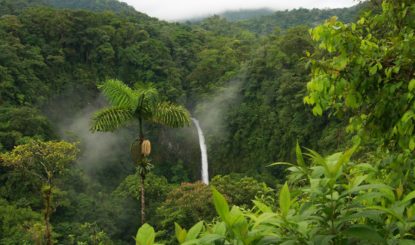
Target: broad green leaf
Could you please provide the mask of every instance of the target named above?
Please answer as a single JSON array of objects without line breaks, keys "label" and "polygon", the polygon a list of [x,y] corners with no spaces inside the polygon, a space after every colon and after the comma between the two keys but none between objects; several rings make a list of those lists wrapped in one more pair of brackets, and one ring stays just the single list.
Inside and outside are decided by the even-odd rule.
[{"label": "broad green leaf", "polygon": [[407,110],[409,111],[406,111],[402,117],[402,122],[408,122],[409,119],[413,119],[415,117],[415,113],[411,110]]},{"label": "broad green leaf", "polygon": [[277,214],[276,213],[272,213],[268,212],[261,214],[255,221],[255,225],[254,223],[253,228],[257,227],[257,226],[269,221],[272,220],[277,217]]},{"label": "broad green leaf", "polygon": [[349,184],[351,188],[352,188],[359,186],[362,182],[363,184],[363,181],[367,179],[368,175],[359,175],[357,176],[352,179],[350,184]]},{"label": "broad green leaf", "polygon": [[383,212],[382,211],[374,210],[360,210],[360,209],[356,211],[358,212],[348,215],[346,215],[343,217],[336,220],[340,223],[347,222],[352,222],[363,218],[367,218],[373,220],[378,220],[380,219]]},{"label": "broad green leaf", "polygon": [[178,240],[179,244],[181,244],[185,242],[186,240],[187,234],[186,230],[182,228],[179,224],[175,223],[175,229],[176,239]]},{"label": "broad green leaf", "polygon": [[[392,187],[389,186],[384,184],[369,184],[367,185],[362,185],[352,188],[349,190],[343,193],[342,196],[357,192],[366,190],[370,190],[371,189],[381,191],[385,189],[386,190],[392,190]],[[389,198],[389,194],[387,193],[384,193],[386,196],[387,194]],[[393,196],[393,191],[392,194]]]},{"label": "broad green leaf", "polygon": [[314,106],[312,110],[313,114],[319,116],[321,116],[323,111],[320,105],[318,105],[318,104]]},{"label": "broad green leaf", "polygon": [[136,245],[153,245],[155,241],[155,233],[154,228],[146,223],[147,224],[142,225],[138,231],[135,239],[136,241]]},{"label": "broad green leaf", "polygon": [[246,223],[247,223],[243,213],[239,207],[235,206],[234,205],[229,213],[229,222],[230,226],[240,226],[245,224]]},{"label": "broad green leaf", "polygon": [[190,228],[187,234],[186,241],[188,241],[196,239],[199,235],[203,228],[203,221],[200,221],[192,227]]},{"label": "broad green leaf", "polygon": [[280,192],[279,197],[279,205],[283,216],[285,216],[288,214],[290,207],[291,203],[291,199],[289,190],[288,185],[289,184],[285,183]]},{"label": "broad green leaf", "polygon": [[226,232],[226,224],[223,222],[217,222],[219,223],[215,223],[215,224],[212,228],[212,232],[216,234],[218,234],[224,236]]},{"label": "broad green leaf", "polygon": [[409,91],[413,91],[415,87],[415,79],[413,79],[409,82],[408,89]]},{"label": "broad green leaf", "polygon": [[299,166],[303,167],[304,168],[305,168],[305,164],[301,149],[300,145],[299,144],[297,140],[296,147],[296,157],[298,165]]},{"label": "broad green leaf", "polygon": [[404,221],[401,215],[398,214],[394,211],[390,209],[384,207],[378,206],[371,206],[367,208],[370,209],[382,211],[387,214],[391,215],[395,218],[402,222],[404,222]]},{"label": "broad green leaf", "polygon": [[376,230],[371,227],[367,225],[354,225],[346,230],[343,234],[347,237],[352,238],[356,238],[360,240],[368,241],[377,242],[380,244],[384,244],[384,239]]},{"label": "broad green leaf", "polygon": [[209,235],[205,235],[199,240],[200,242],[200,244],[214,244],[215,241],[222,240],[226,238],[222,235],[216,234],[207,234]]},{"label": "broad green leaf", "polygon": [[410,137],[409,144],[409,148],[412,152],[415,148],[415,138],[414,137]]},{"label": "broad green leaf", "polygon": [[344,164],[348,163],[355,150],[358,148],[356,146],[349,149],[342,154],[338,161],[332,169],[331,167],[331,173],[333,177],[338,175],[339,172],[341,168]]},{"label": "broad green leaf", "polygon": [[377,70],[378,70],[378,66],[376,65],[375,65],[369,68],[369,74],[372,75],[376,74]]},{"label": "broad green leaf", "polygon": [[193,239],[191,240],[185,241],[185,242],[180,245],[196,245],[200,244],[200,243],[199,239]]},{"label": "broad green leaf", "polygon": [[404,202],[408,202],[415,198],[415,191],[413,191],[411,192],[404,197],[402,201],[402,202],[406,203]]},{"label": "broad green leaf", "polygon": [[264,213],[268,212],[272,212],[272,209],[265,204],[257,200],[256,200],[251,201],[255,204],[255,208],[256,206],[260,211]]},{"label": "broad green leaf", "polygon": [[222,194],[217,191],[213,186],[212,188],[213,201],[214,203],[215,209],[218,214],[222,220],[226,223],[230,222],[229,221],[228,219],[229,213],[229,206],[226,200]]}]

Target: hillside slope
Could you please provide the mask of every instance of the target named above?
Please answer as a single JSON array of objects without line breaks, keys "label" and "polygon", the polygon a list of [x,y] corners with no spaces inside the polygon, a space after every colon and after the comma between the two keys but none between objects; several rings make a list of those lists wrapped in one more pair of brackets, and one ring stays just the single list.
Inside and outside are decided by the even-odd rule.
[{"label": "hillside slope", "polygon": [[125,3],[121,2],[117,0],[2,0],[0,3],[0,15],[9,14],[15,14],[20,12],[27,8],[32,7],[43,7],[47,6],[56,8],[75,9],[81,10],[100,11],[109,11],[118,13],[131,14],[135,15],[140,14],[134,8]]}]

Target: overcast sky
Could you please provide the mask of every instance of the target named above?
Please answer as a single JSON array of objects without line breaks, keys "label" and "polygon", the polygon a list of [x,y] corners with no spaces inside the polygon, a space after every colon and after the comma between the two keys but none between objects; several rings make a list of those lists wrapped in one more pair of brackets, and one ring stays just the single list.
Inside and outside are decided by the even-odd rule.
[{"label": "overcast sky", "polygon": [[332,8],[349,7],[357,4],[357,0],[121,0],[136,8],[139,11],[145,13],[150,16],[169,21],[178,20],[219,13],[228,10],[253,9],[264,8],[264,7],[276,10],[282,10],[302,7],[307,8]]}]

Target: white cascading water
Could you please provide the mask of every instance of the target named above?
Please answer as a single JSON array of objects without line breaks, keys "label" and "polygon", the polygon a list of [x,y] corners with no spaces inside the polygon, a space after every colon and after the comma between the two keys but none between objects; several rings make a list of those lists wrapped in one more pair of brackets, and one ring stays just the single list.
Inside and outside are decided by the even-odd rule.
[{"label": "white cascading water", "polygon": [[207,185],[209,184],[208,167],[207,149],[203,132],[201,128],[198,120],[194,118],[191,118],[195,125],[197,129],[199,140],[200,147],[201,153],[201,160],[202,166],[201,170],[202,178],[202,182]]}]

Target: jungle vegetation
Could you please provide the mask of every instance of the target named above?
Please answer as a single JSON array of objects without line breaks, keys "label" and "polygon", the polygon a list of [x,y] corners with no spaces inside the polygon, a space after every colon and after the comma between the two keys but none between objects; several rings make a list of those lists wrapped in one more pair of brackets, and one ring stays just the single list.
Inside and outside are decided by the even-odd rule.
[{"label": "jungle vegetation", "polygon": [[[171,23],[151,18],[116,0],[2,0],[0,8],[0,244],[247,244],[415,244],[415,167],[414,163],[415,89],[415,3],[410,0],[368,0],[349,9],[281,11],[261,16],[251,13],[229,20],[219,15],[196,21]],[[190,117],[198,118],[206,136],[209,156],[210,185],[200,183],[200,154],[196,130],[190,123]]]}]

